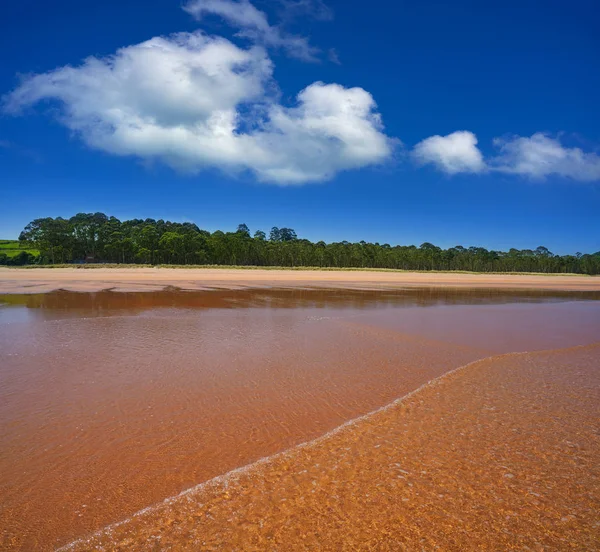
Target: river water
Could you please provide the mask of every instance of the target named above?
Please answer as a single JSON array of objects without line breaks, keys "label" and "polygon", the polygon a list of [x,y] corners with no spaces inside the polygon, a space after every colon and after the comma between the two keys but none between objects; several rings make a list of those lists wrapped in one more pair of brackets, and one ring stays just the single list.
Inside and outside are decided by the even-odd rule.
[{"label": "river water", "polygon": [[477,360],[517,351],[531,352],[593,344],[600,340],[600,296],[596,293],[429,289],[386,292],[317,290],[282,290],[126,293],[106,292],[0,296],[0,546],[8,550],[51,550],[85,536],[202,482],[322,436],[345,422],[386,405],[447,372]]}]

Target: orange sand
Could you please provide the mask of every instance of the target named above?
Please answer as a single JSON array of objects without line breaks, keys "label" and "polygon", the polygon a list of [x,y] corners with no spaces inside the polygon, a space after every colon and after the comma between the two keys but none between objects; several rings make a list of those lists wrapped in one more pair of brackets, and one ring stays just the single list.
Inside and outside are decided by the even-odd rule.
[{"label": "orange sand", "polygon": [[396,289],[406,287],[418,287],[435,286],[575,290],[600,290],[600,277],[546,275],[496,275],[449,273],[429,273],[353,271],[268,270],[139,268],[103,268],[17,269],[0,267],[0,293],[38,293],[61,289],[77,291],[99,291],[105,289],[112,289],[120,291],[158,291],[167,286],[174,286],[189,290],[213,288],[226,288],[233,289],[271,287],[305,287],[371,289]]},{"label": "orange sand", "polygon": [[72,544],[69,550],[292,550],[412,550],[600,550],[600,343],[588,346],[545,352],[508,354],[478,361],[421,388],[403,400],[347,425],[313,442],[216,479],[106,529],[92,537]]}]

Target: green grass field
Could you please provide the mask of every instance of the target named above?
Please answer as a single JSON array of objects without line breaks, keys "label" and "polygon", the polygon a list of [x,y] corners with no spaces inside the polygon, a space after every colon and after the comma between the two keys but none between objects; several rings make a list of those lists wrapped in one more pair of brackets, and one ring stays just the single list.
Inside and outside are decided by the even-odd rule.
[{"label": "green grass field", "polygon": [[4,254],[9,257],[13,257],[17,255],[22,252],[27,252],[35,256],[39,255],[39,251],[37,250],[21,246],[20,242],[17,240],[0,240],[0,254]]}]

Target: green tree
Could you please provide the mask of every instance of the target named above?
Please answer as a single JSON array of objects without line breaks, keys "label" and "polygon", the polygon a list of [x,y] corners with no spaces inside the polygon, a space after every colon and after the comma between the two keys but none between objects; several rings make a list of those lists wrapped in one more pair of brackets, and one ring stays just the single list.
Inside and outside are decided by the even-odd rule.
[{"label": "green tree", "polygon": [[23,246],[40,250],[39,258],[22,252],[14,258],[0,252],[0,264],[17,264],[71,262],[93,257],[97,260],[125,263],[133,262],[152,263],[209,263],[227,265],[353,267],[363,267],[430,270],[442,270],[569,272],[592,274],[600,274],[600,253],[555,256],[544,246],[521,250],[513,248],[508,251],[490,251],[481,247],[465,247],[460,245],[444,250],[427,241],[418,247],[411,245],[396,245],[362,242],[314,243],[298,237],[294,229],[273,227],[267,242],[265,233],[259,230],[251,238],[249,228],[244,224],[239,225],[236,232],[208,232],[189,222],[183,223],[150,219],[135,219],[120,221],[103,213],[80,213],[67,220],[60,217],[35,219],[27,225],[19,237]]},{"label": "green tree", "polygon": [[272,227],[271,232],[270,230],[270,235],[269,239],[274,242],[281,241],[281,233],[279,228],[277,227]]},{"label": "green tree", "polygon": [[237,228],[237,233],[245,236],[246,237],[250,237],[250,231],[249,227],[245,224],[239,224]]},{"label": "green tree", "polygon": [[159,240],[159,248],[163,257],[167,263],[180,263],[184,255],[184,236],[175,232],[165,232]]}]

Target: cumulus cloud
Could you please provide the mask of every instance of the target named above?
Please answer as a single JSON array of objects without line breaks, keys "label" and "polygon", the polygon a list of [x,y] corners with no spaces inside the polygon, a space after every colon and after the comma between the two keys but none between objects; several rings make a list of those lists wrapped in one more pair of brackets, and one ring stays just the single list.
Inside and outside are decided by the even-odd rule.
[{"label": "cumulus cloud", "polygon": [[[201,20],[207,15],[215,15],[222,18],[229,24],[240,29],[238,36],[247,38],[256,43],[285,50],[288,55],[306,61],[316,61],[319,49],[311,46],[306,37],[286,33],[280,26],[269,24],[267,16],[263,11],[259,10],[247,0],[189,0],[182,8],[196,19]],[[287,0],[285,10],[289,15],[298,12],[306,12],[313,9],[313,3],[306,0],[291,2]],[[320,3],[316,7],[322,6],[323,11],[325,6]]]},{"label": "cumulus cloud", "polygon": [[526,176],[538,179],[552,175],[556,175],[580,181],[591,181],[600,180],[600,155],[590,152],[586,153],[579,148],[569,148],[562,145],[559,140],[542,133],[536,133],[529,137],[521,137],[517,136],[510,139],[495,138],[494,145],[499,148],[500,154],[489,161],[491,167],[498,171]]},{"label": "cumulus cloud", "polygon": [[251,170],[260,180],[284,184],[298,184],[329,179],[338,172],[382,162],[391,154],[391,141],[385,134],[372,96],[361,88],[348,88],[335,84],[314,83],[299,93],[295,106],[283,106],[277,100],[277,88],[272,77],[272,64],[263,47],[241,48],[224,39],[195,32],[155,38],[120,50],[108,58],[91,57],[78,67],[66,66],[47,73],[29,76],[5,100],[5,110],[14,113],[46,99],[61,104],[60,120],[90,146],[114,154],[161,160],[178,169],[195,172],[211,167],[233,172]]},{"label": "cumulus cloud", "polygon": [[478,140],[471,131],[457,131],[446,136],[432,136],[419,143],[414,147],[412,154],[418,164],[433,164],[440,170],[449,174],[466,173],[480,173],[486,171],[494,171],[540,179],[554,175],[581,181],[593,181],[600,180],[600,156],[592,152],[585,152],[579,148],[569,148],[562,145],[559,140],[542,133],[536,133],[529,137],[495,138],[493,143],[499,149],[499,153],[486,159],[477,146]]},{"label": "cumulus cloud", "polygon": [[439,169],[449,174],[454,174],[462,172],[469,172],[476,173],[484,171],[486,167],[482,154],[477,145],[477,137],[470,131],[457,131],[445,136],[436,135],[419,142],[413,149],[413,157],[420,164],[433,164]]},{"label": "cumulus cloud", "polygon": [[376,105],[371,95],[362,88],[346,88],[337,84],[325,84],[317,82],[304,89],[297,97],[298,107],[286,108],[276,104],[271,107],[268,120],[262,129],[254,133],[252,137],[262,150],[273,154],[266,165],[254,168],[263,179],[283,182],[300,183],[306,180],[321,180],[331,178],[338,170],[353,169],[384,161],[391,153],[391,140],[383,134],[380,116],[375,110]]}]

